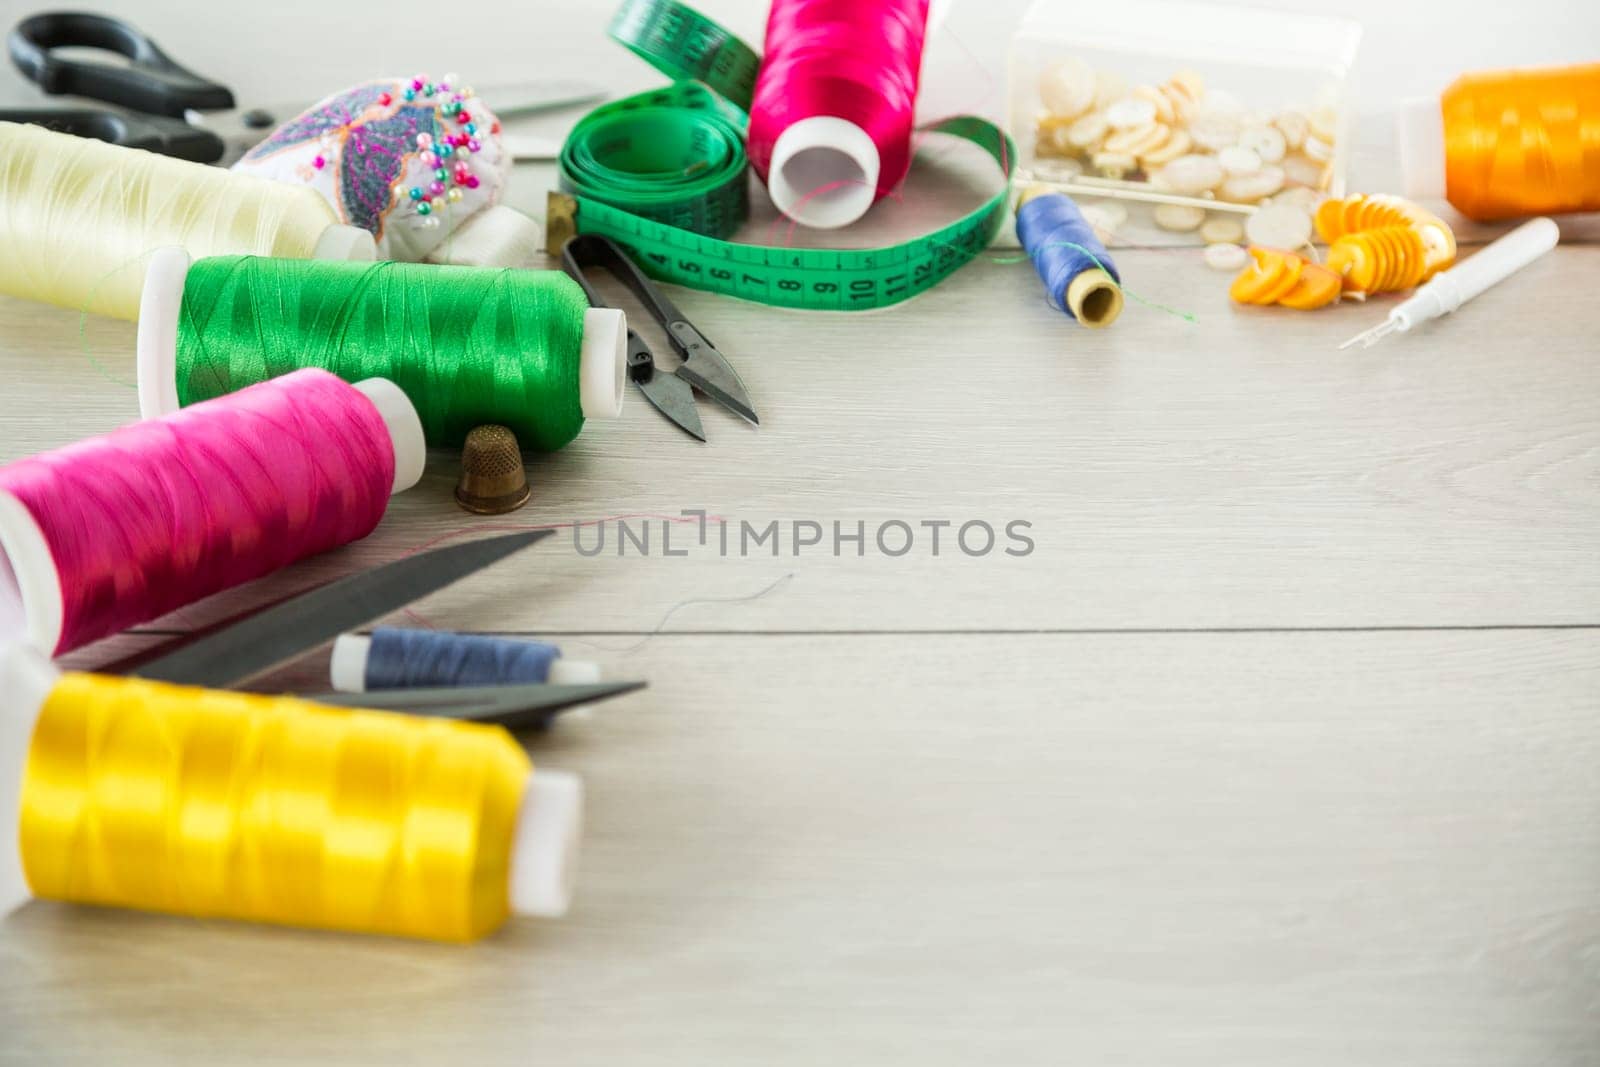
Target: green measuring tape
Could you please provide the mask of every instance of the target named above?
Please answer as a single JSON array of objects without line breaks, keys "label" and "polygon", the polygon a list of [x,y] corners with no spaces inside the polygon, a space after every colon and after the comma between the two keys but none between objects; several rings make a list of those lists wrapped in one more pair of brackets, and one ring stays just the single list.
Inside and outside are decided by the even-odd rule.
[{"label": "green measuring tape", "polygon": [[675,0],[625,0],[608,30],[613,38],[676,81],[673,85],[602,106],[579,122],[563,147],[559,165],[562,193],[551,193],[546,244],[553,256],[574,233],[606,235],[633,250],[642,269],[659,280],[777,306],[848,311],[883,307],[924,292],[984,251],[1005,219],[1016,152],[1010,137],[989,121],[971,116],[954,117],[919,129],[969,140],[993,158],[1007,182],[991,199],[961,219],[916,240],[887,247],[857,250],[798,249],[733,243],[726,239],[747,220],[749,207],[744,133],[760,57],[734,35]]}]

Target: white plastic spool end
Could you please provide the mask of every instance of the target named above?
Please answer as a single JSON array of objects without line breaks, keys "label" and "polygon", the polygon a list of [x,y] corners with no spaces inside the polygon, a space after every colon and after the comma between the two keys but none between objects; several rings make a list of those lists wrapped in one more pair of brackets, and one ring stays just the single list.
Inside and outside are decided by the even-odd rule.
[{"label": "white plastic spool end", "polygon": [[580,404],[585,418],[615,418],[621,414],[627,375],[627,327],[624,312],[611,308],[589,308],[584,312],[583,333],[580,354]]},{"label": "white plastic spool end", "polygon": [[598,684],[601,680],[601,671],[598,663],[592,661],[557,658],[551,663],[547,677],[547,683],[558,685],[583,685]]},{"label": "white plastic spool end", "polygon": [[395,456],[395,466],[392,493],[399,493],[417,484],[423,473],[426,457],[426,444],[420,418],[409,397],[391,380],[372,377],[355,383],[354,388],[366,395],[377,408],[388,429]]},{"label": "white plastic spool end", "polygon": [[545,248],[541,227],[525,214],[504,205],[493,205],[470,216],[424,258],[430,263],[510,268],[527,268],[538,262]]},{"label": "white plastic spool end", "polygon": [[[331,652],[329,669],[331,686],[335,691],[356,693],[366,691],[365,677],[372,643],[371,636],[348,633],[336,638]],[[596,684],[601,681],[600,666],[594,661],[558,659],[553,660],[545,681],[554,685],[579,685]]]},{"label": "white plastic spool end", "polygon": [[0,917],[30,898],[20,850],[20,803],[23,780],[35,722],[59,675],[44,654],[21,645],[0,645]]},{"label": "white plastic spool end", "polygon": [[330,682],[333,689],[339,692],[358,693],[366,691],[365,679],[366,669],[372,640],[369,636],[354,634],[343,634],[335,639],[330,658]]},{"label": "white plastic spool end", "polygon": [[376,261],[376,244],[372,233],[362,228],[343,224],[332,224],[320,235],[312,253],[312,258],[319,260],[369,262]]},{"label": "white plastic spool end", "polygon": [[1443,115],[1439,99],[1434,98],[1415,98],[1402,103],[1396,117],[1396,130],[1405,196],[1415,199],[1445,199],[1447,192]]},{"label": "white plastic spool end", "polygon": [[187,271],[192,261],[183,247],[167,246],[152,253],[145,277],[137,326],[136,371],[140,417],[147,420],[179,409],[176,385],[176,354],[177,332]]},{"label": "white plastic spool end", "polygon": [[581,780],[575,775],[564,771],[536,769],[529,779],[521,801],[513,843],[509,895],[511,910],[520,916],[559,917],[567,913],[574,890],[580,838],[583,793]]},{"label": "white plastic spool end", "polygon": [[44,533],[31,513],[21,501],[8,492],[0,491],[0,645],[21,641],[47,656],[53,654],[60,642],[64,621],[64,603],[59,573]]},{"label": "white plastic spool end", "polygon": [[767,176],[767,188],[772,200],[783,214],[806,226],[825,230],[849,225],[863,216],[875,201],[882,161],[870,136],[854,122],[832,116],[813,116],[797,122],[783,131],[775,142]]}]

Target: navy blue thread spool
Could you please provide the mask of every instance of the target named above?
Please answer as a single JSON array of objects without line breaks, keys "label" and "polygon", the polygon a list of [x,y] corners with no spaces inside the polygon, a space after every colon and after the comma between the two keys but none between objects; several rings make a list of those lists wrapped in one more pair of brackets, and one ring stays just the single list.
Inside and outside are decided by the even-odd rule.
[{"label": "navy blue thread spool", "polygon": [[336,641],[330,668],[333,687],[341,692],[449,686],[549,683],[576,684],[598,681],[598,669],[591,662],[562,660],[560,649],[549,643],[478,635],[379,627],[368,638],[346,633]]},{"label": "navy blue thread spool", "polygon": [[1124,303],[1119,274],[1105,247],[1071,198],[1038,185],[1025,189],[1019,199],[1016,216],[1017,236],[1045,285],[1050,302],[1089,328],[1102,328],[1111,324],[1121,313]]}]

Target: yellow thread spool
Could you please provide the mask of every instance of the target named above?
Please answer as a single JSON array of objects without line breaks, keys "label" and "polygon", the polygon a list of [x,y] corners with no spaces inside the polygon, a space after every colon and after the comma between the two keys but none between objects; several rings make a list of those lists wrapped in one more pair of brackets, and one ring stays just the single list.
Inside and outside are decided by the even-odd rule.
[{"label": "yellow thread spool", "polygon": [[[561,914],[568,902],[581,800],[575,777],[533,769],[520,746],[500,727],[379,712],[329,708],[290,698],[202,690],[126,678],[56,673],[36,654],[16,648],[0,654],[1,713],[11,720],[0,733],[0,787],[19,799],[17,857],[32,895],[90,904],[460,942],[482,937],[512,914]],[[32,703],[39,708],[19,754],[17,743]],[[0,891],[4,890],[6,854],[0,851]]]},{"label": "yellow thread spool", "polygon": [[312,189],[258,178],[29,125],[0,123],[0,292],[129,320],[136,319],[144,274],[141,258],[159,247],[181,244],[193,256],[249,254],[290,258],[374,259],[374,241],[366,231],[340,224],[331,207]]}]

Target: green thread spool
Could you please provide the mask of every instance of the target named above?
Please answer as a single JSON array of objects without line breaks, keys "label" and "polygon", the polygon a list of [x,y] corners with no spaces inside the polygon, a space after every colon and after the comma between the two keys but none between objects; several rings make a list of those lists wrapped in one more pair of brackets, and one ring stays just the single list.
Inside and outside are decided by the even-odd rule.
[{"label": "green thread spool", "polygon": [[395,263],[335,263],[242,256],[213,257],[190,262],[181,249],[164,249],[153,257],[142,298],[138,338],[141,413],[148,418],[306,367],[321,367],[351,382],[379,376],[396,382],[416,406],[430,447],[458,445],[475,426],[494,422],[510,427],[525,447],[552,452],[577,436],[585,417],[618,415],[625,382],[626,326],[620,311],[590,308],[579,285],[560,272]]}]

